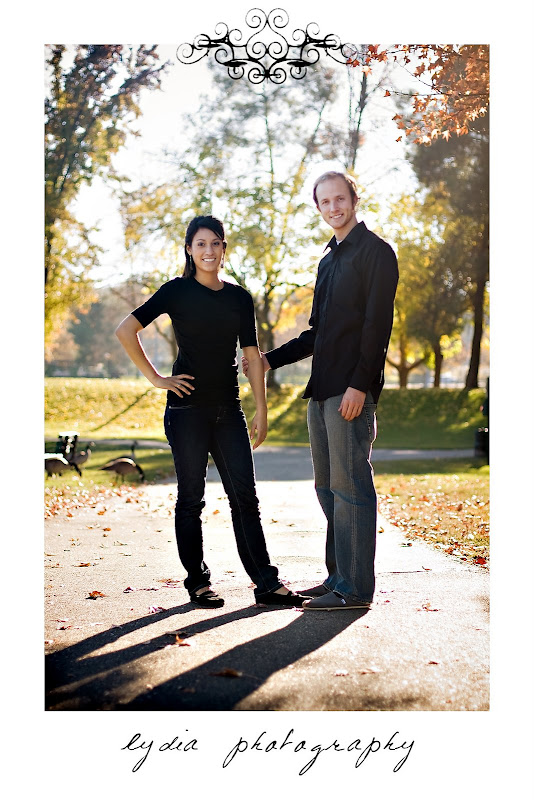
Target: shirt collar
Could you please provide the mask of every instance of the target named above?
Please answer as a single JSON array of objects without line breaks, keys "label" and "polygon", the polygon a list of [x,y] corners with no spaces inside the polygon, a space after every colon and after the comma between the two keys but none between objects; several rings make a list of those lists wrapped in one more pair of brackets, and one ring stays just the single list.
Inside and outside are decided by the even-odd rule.
[{"label": "shirt collar", "polygon": [[338,244],[334,234],[325,247],[325,252],[329,247],[332,251],[346,242],[352,244],[356,244],[367,229],[365,223],[362,221],[355,225],[343,240]]}]

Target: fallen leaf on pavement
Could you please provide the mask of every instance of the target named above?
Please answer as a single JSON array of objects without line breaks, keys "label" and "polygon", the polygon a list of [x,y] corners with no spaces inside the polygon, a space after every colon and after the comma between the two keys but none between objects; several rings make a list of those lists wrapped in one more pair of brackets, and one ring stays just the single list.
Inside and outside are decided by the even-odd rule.
[{"label": "fallen leaf on pavement", "polygon": [[91,563],[89,562],[84,562],[76,565],[74,566],[83,567],[90,567],[91,565]]},{"label": "fallen leaf on pavement", "polygon": [[427,568],[423,566],[422,565],[422,569],[426,571],[432,571],[432,568]]},{"label": "fallen leaf on pavement", "polygon": [[101,530],[106,531],[111,531],[111,528],[109,527],[105,527]]},{"label": "fallen leaf on pavement", "polygon": [[374,674],[379,672],[379,670],[374,668],[368,668],[360,670],[359,669],[359,673],[362,674]]},{"label": "fallen leaf on pavement", "polygon": [[59,625],[55,628],[58,630],[66,630],[72,627],[71,625]]},{"label": "fallen leaf on pavement", "polygon": [[104,597],[107,596],[103,593],[99,591],[91,591],[86,599],[96,599],[100,597]]},{"label": "fallen leaf on pavement", "polygon": [[479,564],[486,564],[486,560],[484,557],[478,556],[474,558],[474,563]]},{"label": "fallen leaf on pavement", "polygon": [[430,661],[429,660],[428,665],[439,665],[439,662],[435,661]]},{"label": "fallen leaf on pavement", "polygon": [[123,593],[127,593],[131,592],[138,591],[138,589],[134,587],[128,586],[124,591],[123,589]]},{"label": "fallen leaf on pavement", "polygon": [[234,678],[242,677],[243,673],[234,669],[230,668],[226,668],[216,673],[212,673],[212,675],[217,676],[225,677]]},{"label": "fallen leaf on pavement", "polygon": [[149,609],[150,613],[158,613],[167,609],[164,608],[159,606],[150,606]]},{"label": "fallen leaf on pavement", "polygon": [[191,646],[191,642],[187,641],[181,637],[178,633],[171,633],[167,635],[175,636],[175,640],[171,646],[176,646],[174,645],[183,646]]},{"label": "fallen leaf on pavement", "polygon": [[436,608],[432,608],[430,602],[427,602],[422,605],[422,609],[426,611],[438,611],[441,609]]}]

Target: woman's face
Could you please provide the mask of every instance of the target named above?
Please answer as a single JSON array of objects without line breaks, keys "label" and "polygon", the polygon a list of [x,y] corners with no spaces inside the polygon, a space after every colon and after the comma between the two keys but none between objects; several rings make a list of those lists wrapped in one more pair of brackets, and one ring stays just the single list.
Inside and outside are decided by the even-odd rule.
[{"label": "woman's face", "polygon": [[192,241],[192,245],[187,247],[187,251],[191,256],[193,260],[197,271],[206,274],[218,272],[222,259],[224,251],[223,244],[223,240],[208,228],[200,228],[195,235]]}]

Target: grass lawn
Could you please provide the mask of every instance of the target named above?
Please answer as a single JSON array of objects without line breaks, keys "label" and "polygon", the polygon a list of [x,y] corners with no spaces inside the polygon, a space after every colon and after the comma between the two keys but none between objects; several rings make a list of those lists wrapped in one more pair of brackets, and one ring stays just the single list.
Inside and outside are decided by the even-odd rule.
[{"label": "grass lawn", "polygon": [[375,482],[379,499],[379,510],[394,524],[404,531],[408,539],[421,538],[447,553],[484,566],[489,560],[489,466],[481,461],[473,459],[453,460],[430,460],[377,462],[375,466]]},{"label": "grass lawn", "polygon": [[[45,383],[45,437],[53,441],[62,430],[76,430],[82,442],[110,438],[165,440],[162,420],[165,403],[165,393],[152,387],[143,379],[46,378]],[[484,390],[385,389],[382,393],[378,410],[378,437],[374,447],[391,448],[473,448],[475,430],[486,423],[479,410],[484,398]],[[308,441],[306,418],[306,402],[301,397],[304,387],[285,385],[277,392],[268,392],[269,424],[268,444],[306,445]],[[245,413],[250,420],[254,409],[253,395],[247,384],[242,389],[242,402]]]}]

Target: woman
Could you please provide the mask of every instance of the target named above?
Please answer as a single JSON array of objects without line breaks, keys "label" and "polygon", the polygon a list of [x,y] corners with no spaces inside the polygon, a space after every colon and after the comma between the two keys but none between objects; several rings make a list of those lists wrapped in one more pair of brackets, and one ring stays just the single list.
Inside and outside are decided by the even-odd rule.
[{"label": "woman", "polygon": [[[201,513],[203,509],[208,456],[211,452],[229,499],[238,551],[244,567],[254,584],[256,601],[267,605],[300,606],[305,598],[290,591],[279,581],[277,568],[270,564],[260,519],[250,441],[254,437],[254,450],[267,436],[267,415],[263,367],[257,341],[252,297],[242,288],[219,278],[226,248],[223,224],[213,216],[198,216],[188,226],[185,239],[186,266],[183,275],[163,284],[149,300],[130,314],[117,328],[116,334],[135,365],[154,386],[167,390],[167,402],[164,419],[166,435],[172,450],[178,484],[175,525],[179,556],[187,574],[184,584],[193,603],[206,608],[222,607],[224,600],[211,588],[210,571],[203,558]],[[148,359],[138,338],[138,332],[163,313],[171,317],[179,352],[170,377],[161,376]],[[251,423],[249,440],[245,418],[240,405],[237,371],[237,339],[249,364],[248,375],[256,403],[256,413]]]}]

